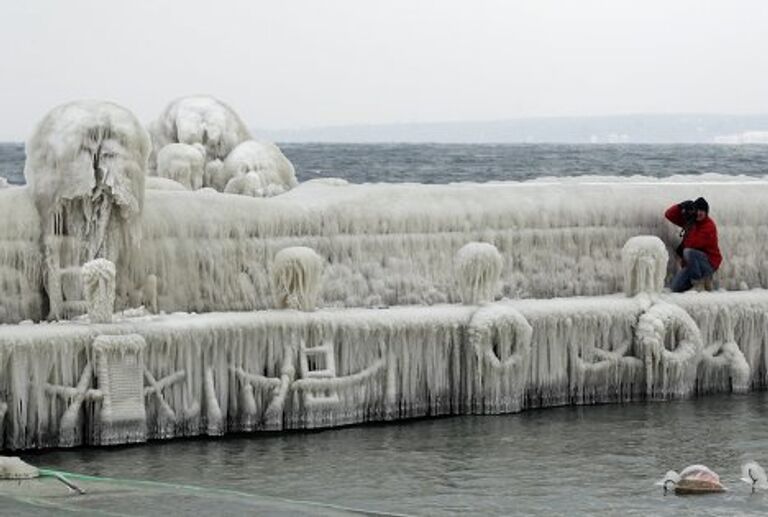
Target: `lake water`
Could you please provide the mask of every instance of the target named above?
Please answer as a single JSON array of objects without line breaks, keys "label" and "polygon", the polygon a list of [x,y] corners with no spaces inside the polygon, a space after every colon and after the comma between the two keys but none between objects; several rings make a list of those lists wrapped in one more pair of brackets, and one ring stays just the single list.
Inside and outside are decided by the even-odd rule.
[{"label": "lake water", "polygon": [[[545,176],[596,175],[668,177],[672,175],[712,173],[760,176],[768,175],[768,145],[728,146],[724,145],[593,145],[523,144],[488,145],[430,144],[281,144],[281,149],[294,164],[300,181],[321,177],[340,177],[356,183],[367,182],[404,182],[443,183],[463,181],[526,180]],[[0,144],[0,175],[8,178],[11,183],[23,183],[24,148],[22,144]]]},{"label": "lake water", "polygon": [[[749,486],[739,481],[741,464],[753,459],[768,465],[768,394],[757,393],[743,396],[718,396],[686,401],[546,409],[505,416],[461,417],[359,426],[322,431],[159,442],[131,447],[53,451],[22,456],[37,465],[96,476],[135,480],[163,481],[173,486],[145,486],[147,492],[161,494],[144,499],[115,493],[54,499],[53,503],[75,508],[110,510],[110,515],[164,515],[184,513],[215,503],[220,511],[235,515],[243,507],[272,504],[270,513],[335,513],[345,508],[374,512],[414,515],[745,515],[768,514],[768,494],[751,494]],[[728,493],[693,497],[665,496],[655,483],[669,469],[679,470],[693,463],[704,463],[720,474]],[[16,514],[40,510],[30,503],[4,501]],[[201,493],[178,485],[206,487]],[[122,483],[106,483],[106,487],[116,488]]]}]

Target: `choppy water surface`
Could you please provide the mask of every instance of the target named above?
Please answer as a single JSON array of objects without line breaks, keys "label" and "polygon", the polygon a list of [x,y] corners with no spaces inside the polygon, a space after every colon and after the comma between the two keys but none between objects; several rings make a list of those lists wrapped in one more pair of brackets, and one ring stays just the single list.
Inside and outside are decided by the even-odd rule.
[{"label": "choppy water surface", "polygon": [[[162,481],[238,491],[240,499],[275,500],[318,514],[331,510],[299,501],[372,511],[417,515],[452,515],[463,514],[506,515],[517,514],[540,515],[588,514],[595,515],[756,515],[768,513],[768,494],[750,494],[749,486],[738,481],[741,463],[754,458],[768,466],[768,394],[760,393],[743,396],[720,396],[691,401],[549,409],[496,417],[457,417],[345,428],[315,432],[247,436],[221,439],[160,442],[127,448],[64,450],[24,456],[34,464],[99,476]],[[669,469],[679,470],[692,463],[704,463],[718,472],[730,491],[724,494],[690,497],[664,496],[654,483]],[[163,503],[154,509],[137,500],[132,503],[136,514],[191,511],[196,506],[186,491],[170,487]],[[237,501],[224,499],[219,510],[224,512]],[[108,494],[102,498],[105,511],[111,508]],[[33,509],[14,501],[16,511]]]},{"label": "choppy water surface", "polygon": [[[355,183],[368,182],[401,182],[444,183],[465,181],[524,180],[548,176],[611,175],[620,176],[643,175],[661,177],[682,174],[712,173],[761,176],[768,175],[768,145],[729,146],[725,145],[593,145],[525,144],[482,145],[474,144],[279,144],[282,150],[295,166],[300,181],[321,177],[340,177]],[[0,144],[0,176],[5,176],[13,183],[23,183],[24,148],[22,144]]]}]

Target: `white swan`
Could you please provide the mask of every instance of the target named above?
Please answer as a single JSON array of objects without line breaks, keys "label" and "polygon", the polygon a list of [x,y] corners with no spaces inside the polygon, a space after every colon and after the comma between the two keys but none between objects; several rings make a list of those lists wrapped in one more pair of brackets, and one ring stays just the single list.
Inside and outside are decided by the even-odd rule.
[{"label": "white swan", "polygon": [[758,489],[768,489],[768,477],[765,471],[757,462],[752,461],[742,465],[742,476],[741,481],[748,483],[752,486],[752,491],[754,492]]},{"label": "white swan", "polygon": [[675,493],[679,495],[689,495],[722,492],[726,490],[721,483],[718,475],[706,466],[702,465],[692,465],[687,467],[679,474],[673,470],[668,471],[664,478],[655,484],[662,486],[665,494],[669,491],[674,489]]}]

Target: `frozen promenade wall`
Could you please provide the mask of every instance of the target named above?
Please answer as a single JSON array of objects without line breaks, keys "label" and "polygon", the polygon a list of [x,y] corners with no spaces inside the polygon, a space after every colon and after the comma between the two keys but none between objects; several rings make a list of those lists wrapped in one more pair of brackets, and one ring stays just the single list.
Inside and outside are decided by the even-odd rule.
[{"label": "frozen promenade wall", "polygon": [[91,325],[82,321],[2,326],[0,332],[0,448],[13,449],[140,442],[149,439],[248,431],[315,428],[422,416],[513,413],[526,408],[636,400],[663,400],[710,392],[743,392],[767,385],[768,290],[751,291],[662,295],[575,297],[566,299],[505,301],[488,304],[378,309],[324,309],[313,312],[274,311],[163,315],[117,316],[113,323]]},{"label": "frozen promenade wall", "polygon": [[[209,191],[146,191],[134,253],[118,264],[117,308],[155,305],[159,311],[240,311],[272,307],[269,270],[278,251],[289,246],[311,246],[326,263],[320,307],[371,307],[410,304],[457,303],[461,298],[455,278],[457,251],[470,241],[494,243],[502,257],[500,294],[512,298],[544,298],[617,293],[623,289],[621,249],[628,238],[641,234],[658,235],[671,250],[679,241],[678,230],[663,219],[663,210],[673,203],[701,195],[708,199],[718,226],[725,262],[716,277],[720,287],[730,290],[768,286],[768,180],[699,176],[663,180],[590,178],[514,183],[431,185],[399,184],[348,184],[341,180],[312,180],[274,198],[253,198]],[[0,189],[0,323],[45,318],[52,309],[46,291],[40,220],[28,188]],[[67,281],[67,272],[81,266],[74,251],[84,247],[73,234],[60,238],[61,285],[52,286],[65,309],[60,316],[71,317],[84,312],[77,282]]]}]

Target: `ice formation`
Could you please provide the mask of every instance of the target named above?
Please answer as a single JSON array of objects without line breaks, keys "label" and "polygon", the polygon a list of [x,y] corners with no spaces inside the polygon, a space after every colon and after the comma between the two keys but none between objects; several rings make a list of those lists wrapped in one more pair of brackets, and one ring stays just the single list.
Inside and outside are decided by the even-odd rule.
[{"label": "ice formation", "polygon": [[459,292],[462,302],[466,304],[479,304],[493,301],[498,289],[502,266],[502,258],[496,247],[489,243],[473,242],[463,246],[456,254],[456,269],[459,286]]},{"label": "ice formation", "polygon": [[322,279],[323,260],[313,249],[306,247],[289,247],[278,252],[272,266],[272,276],[273,294],[276,307],[310,311],[315,310]]},{"label": "ice formation", "polygon": [[668,303],[660,302],[652,305],[639,319],[637,327],[637,339],[638,355],[645,358],[646,380],[647,391],[653,396],[663,399],[671,397],[683,397],[691,394],[695,386],[698,362],[703,346],[702,340],[698,327],[689,314],[677,306]]},{"label": "ice formation", "polygon": [[[515,298],[542,298],[603,295],[623,291],[622,247],[634,234],[659,235],[670,250],[679,242],[678,231],[660,216],[666,206],[687,196],[692,187],[688,181],[635,179],[622,182],[584,179],[579,182],[430,185],[358,185],[326,181],[308,181],[282,195],[266,199],[218,195],[211,191],[147,191],[141,222],[142,239],[139,259],[118,267],[118,278],[124,273],[134,281],[123,288],[118,280],[117,309],[124,308],[149,275],[156,276],[158,310],[199,312],[262,309],[272,307],[270,268],[276,252],[287,246],[310,246],[328,261],[318,305],[341,307],[452,303],[461,301],[456,275],[455,252],[466,243],[481,240],[495,245],[502,257],[500,295]],[[768,232],[763,222],[768,219],[768,181],[736,180],[718,177],[695,188],[709,200],[720,231],[721,247],[730,251],[717,275],[721,288],[732,290],[768,286]],[[43,309],[39,218],[30,202],[28,188],[0,189],[0,279],[0,321],[38,320]],[[667,264],[667,279],[674,270],[674,263]]]},{"label": "ice formation", "polygon": [[[703,351],[723,336],[731,336],[750,368],[749,388],[764,386],[768,379],[763,363],[768,343],[768,290],[744,292],[692,293],[628,298],[622,295],[545,300],[510,300],[482,305],[404,306],[385,309],[322,309],[314,311],[269,311],[122,317],[98,326],[69,323],[5,326],[0,328],[0,361],[8,375],[0,376],[0,398],[7,406],[3,445],[9,449],[141,441],[147,439],[247,431],[313,428],[381,420],[455,414],[496,414],[549,406],[673,398],[695,393],[730,392],[733,363],[708,363]],[[716,316],[726,310],[730,317]]]},{"label": "ice formation", "polygon": [[661,292],[664,286],[669,258],[665,244],[661,239],[655,236],[636,236],[628,240],[622,250],[622,260],[624,271],[624,291],[630,297],[642,292],[655,293]]},{"label": "ice formation", "polygon": [[526,374],[529,364],[533,329],[524,316],[514,308],[503,305],[483,307],[473,314],[468,326],[469,344],[476,351],[478,364],[475,380],[477,397],[473,402],[473,411],[480,413],[505,413],[519,411],[523,406],[526,384]]},{"label": "ice formation", "polygon": [[156,190],[179,191],[191,190],[188,187],[172,179],[155,176],[151,176],[147,178],[145,186],[146,190]]},{"label": "ice formation", "polygon": [[104,259],[96,259],[85,263],[82,267],[82,273],[83,287],[88,316],[91,323],[108,323],[112,321],[112,315],[114,311],[115,295],[115,281],[116,271],[114,263]]},{"label": "ice formation", "polygon": [[144,368],[143,351],[146,345],[142,336],[134,334],[113,336],[100,335],[94,341],[92,346],[101,404],[99,416],[98,437],[94,437],[94,441],[100,444],[128,443],[146,440],[146,415],[144,390]]},{"label": "ice formation", "polygon": [[[98,258],[107,258],[118,265],[120,271],[127,271],[127,263],[131,263],[141,234],[140,216],[144,200],[144,184],[150,144],[147,133],[129,111],[114,104],[96,101],[79,101],[59,106],[46,115],[36,128],[27,146],[27,159],[24,172],[30,194],[39,213],[45,283],[51,318],[55,319],[84,312],[80,283],[80,268],[83,263]],[[128,280],[124,275],[118,283],[124,283]]]},{"label": "ice formation", "polygon": [[239,194],[254,197],[271,197],[285,192],[298,185],[293,165],[274,144],[258,142],[249,140],[240,144],[228,155],[223,164],[220,174],[212,178],[212,185],[215,189],[229,193]]},{"label": "ice formation", "polygon": [[12,480],[31,479],[39,477],[39,470],[23,461],[18,457],[0,456],[0,480]]},{"label": "ice formation", "polygon": [[154,149],[161,150],[167,145],[177,143],[192,145],[199,144],[205,149],[206,163],[224,160],[231,151],[240,143],[250,139],[250,134],[246,126],[234,110],[218,99],[208,96],[191,96],[177,99],[170,103],[150,127]]},{"label": "ice formation", "polygon": [[191,145],[179,143],[167,144],[157,152],[157,165],[155,173],[158,177],[174,180],[190,190],[202,189],[205,163],[205,148],[200,144]]},{"label": "ice formation", "polygon": [[6,188],[9,186],[6,178],[2,176],[0,176],[0,189]]}]

